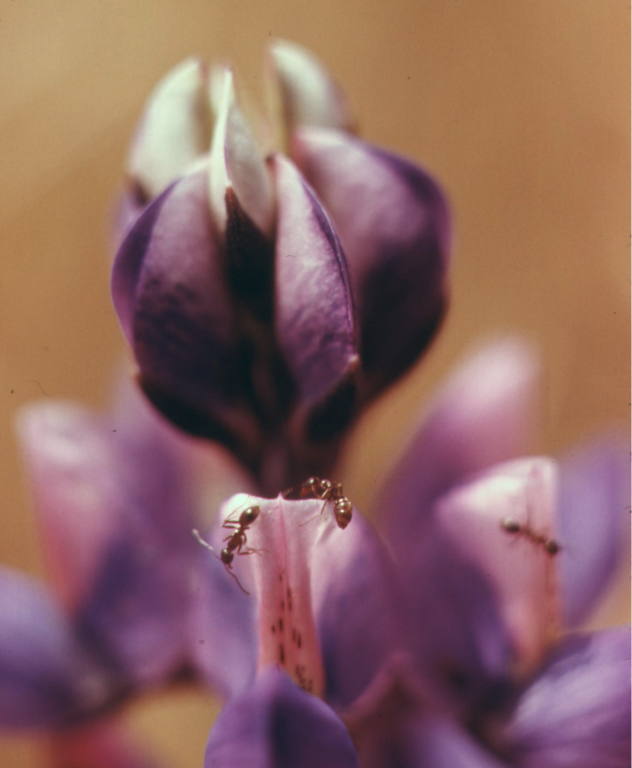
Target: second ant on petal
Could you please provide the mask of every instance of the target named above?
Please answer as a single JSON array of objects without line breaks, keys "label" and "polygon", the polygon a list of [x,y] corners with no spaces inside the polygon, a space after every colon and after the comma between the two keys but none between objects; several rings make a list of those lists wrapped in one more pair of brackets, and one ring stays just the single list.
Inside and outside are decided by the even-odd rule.
[{"label": "second ant on petal", "polygon": [[259,554],[259,551],[251,548],[246,548],[247,538],[246,532],[260,514],[260,506],[250,506],[241,512],[237,520],[228,517],[223,521],[222,528],[234,531],[223,541],[227,543],[218,556],[212,546],[202,539],[198,531],[194,529],[193,534],[196,540],[212,552],[224,565],[226,570],[236,581],[242,591],[246,594],[250,594],[241,584],[232,569],[232,565],[235,554],[242,555],[247,555],[255,553]]},{"label": "second ant on petal", "polygon": [[534,544],[541,545],[548,554],[553,555],[557,554],[561,550],[561,545],[554,539],[543,535],[534,531],[528,525],[522,525],[516,520],[512,518],[506,518],[501,521],[501,526],[507,533],[519,535],[523,536]]},{"label": "second ant on petal", "polygon": [[333,502],[334,507],[333,511],[335,520],[339,528],[345,529],[351,521],[353,506],[351,502],[344,494],[342,484],[325,479],[321,479],[317,477],[310,477],[297,489],[291,489],[282,494],[287,498],[309,499],[308,498],[320,499],[324,501],[322,513],[328,501]]}]

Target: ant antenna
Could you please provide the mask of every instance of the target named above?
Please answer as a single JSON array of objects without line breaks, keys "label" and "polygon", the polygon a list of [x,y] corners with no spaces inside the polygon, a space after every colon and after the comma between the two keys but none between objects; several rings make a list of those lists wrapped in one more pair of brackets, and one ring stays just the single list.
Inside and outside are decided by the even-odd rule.
[{"label": "ant antenna", "polygon": [[221,559],[216,553],[214,548],[206,541],[202,537],[197,529],[192,529],[192,533],[197,542],[213,553],[219,559]]}]

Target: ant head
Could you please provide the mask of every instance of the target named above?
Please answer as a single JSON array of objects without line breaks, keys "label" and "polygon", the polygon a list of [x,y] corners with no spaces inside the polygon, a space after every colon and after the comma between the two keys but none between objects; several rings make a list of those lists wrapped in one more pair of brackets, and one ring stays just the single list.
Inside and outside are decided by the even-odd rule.
[{"label": "ant head", "polygon": [[307,498],[313,496],[317,496],[321,485],[321,480],[317,477],[309,477],[302,485],[300,491],[300,498]]},{"label": "ant head", "polygon": [[247,508],[240,514],[239,521],[240,526],[244,527],[249,525],[253,523],[257,518],[260,513],[260,507],[255,505]]},{"label": "ant head", "polygon": [[547,539],[544,543],[544,548],[549,554],[554,555],[558,553],[560,549],[559,543],[553,539]]},{"label": "ant head", "polygon": [[220,557],[221,562],[226,565],[230,565],[234,558],[234,554],[229,549],[225,548],[221,550]]}]

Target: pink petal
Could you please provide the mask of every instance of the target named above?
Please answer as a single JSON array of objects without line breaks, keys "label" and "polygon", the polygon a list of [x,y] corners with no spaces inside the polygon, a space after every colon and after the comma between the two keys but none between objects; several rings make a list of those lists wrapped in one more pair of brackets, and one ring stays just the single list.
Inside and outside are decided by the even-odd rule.
[{"label": "pink petal", "polygon": [[[525,459],[494,467],[480,477],[456,489],[440,500],[437,506],[437,524],[462,554],[485,574],[497,593],[501,611],[512,639],[519,670],[531,670],[538,664],[559,631],[561,623],[556,553],[547,552],[545,543],[557,538],[554,521],[556,492],[557,469],[552,461],[544,459]],[[510,526],[520,526],[520,532],[513,532]]]},{"label": "pink petal", "polygon": [[[239,520],[239,516],[250,507],[259,507],[258,517],[247,529],[247,548],[255,551],[246,557],[236,554],[234,566],[238,578],[246,583],[245,589],[249,589],[252,582],[257,601],[259,642],[257,666],[260,669],[272,663],[280,665],[304,689],[322,697],[324,689],[324,677],[321,655],[313,613],[311,568],[315,544],[321,529],[318,521],[311,519],[319,516],[324,504],[320,500],[288,501],[280,496],[272,501],[240,494],[229,500],[220,513],[220,520]],[[221,534],[231,535],[235,528],[218,528],[217,539],[223,538]],[[243,574],[245,559],[252,568],[252,575]],[[330,521],[324,520],[325,525],[335,525]]]},{"label": "pink petal", "polygon": [[40,403],[23,410],[17,427],[30,468],[36,510],[43,533],[42,541],[53,579],[66,605],[75,608],[91,590],[102,564],[103,554],[109,543],[118,533],[120,524],[118,512],[121,502],[121,493],[115,478],[118,473],[116,458],[112,451],[112,438],[108,441],[105,423],[88,410],[71,403]]},{"label": "pink petal", "polygon": [[65,603],[84,632],[135,681],[147,681],[172,673],[183,661],[185,638],[182,622],[187,609],[189,571],[195,544],[190,537],[192,500],[187,497],[185,474],[172,444],[157,435],[135,434],[132,440],[123,428],[119,435],[112,423],[76,406],[48,403],[31,407],[22,418],[22,433],[34,481],[37,508],[54,577]]}]

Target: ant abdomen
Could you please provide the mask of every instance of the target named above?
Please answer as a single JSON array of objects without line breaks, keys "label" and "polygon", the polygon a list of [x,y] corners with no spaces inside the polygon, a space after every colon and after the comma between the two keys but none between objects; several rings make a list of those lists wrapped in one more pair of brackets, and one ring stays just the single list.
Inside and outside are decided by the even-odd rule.
[{"label": "ant abdomen", "polygon": [[342,529],[346,529],[352,518],[352,504],[348,498],[345,497],[337,499],[334,504],[334,515],[337,525]]},{"label": "ant abdomen", "polygon": [[249,526],[256,520],[260,513],[260,506],[251,506],[246,509],[240,514],[239,521],[239,525],[242,529],[246,529]]}]

